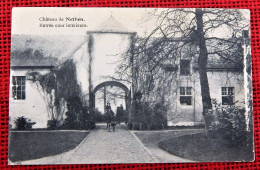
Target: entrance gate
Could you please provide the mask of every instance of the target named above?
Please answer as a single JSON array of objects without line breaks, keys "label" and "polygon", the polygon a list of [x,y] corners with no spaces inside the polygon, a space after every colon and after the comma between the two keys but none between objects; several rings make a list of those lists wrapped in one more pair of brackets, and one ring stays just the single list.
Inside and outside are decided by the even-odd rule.
[{"label": "entrance gate", "polygon": [[121,88],[123,91],[124,89],[125,95],[125,100],[126,112],[128,115],[129,108],[131,104],[131,95],[130,90],[126,87],[128,86],[126,86],[120,82],[114,81],[106,81],[104,82],[103,82],[99,84],[95,87],[91,93],[90,101],[92,109],[93,108],[95,108],[95,95],[98,90],[107,86],[111,86],[111,87],[115,86]]}]

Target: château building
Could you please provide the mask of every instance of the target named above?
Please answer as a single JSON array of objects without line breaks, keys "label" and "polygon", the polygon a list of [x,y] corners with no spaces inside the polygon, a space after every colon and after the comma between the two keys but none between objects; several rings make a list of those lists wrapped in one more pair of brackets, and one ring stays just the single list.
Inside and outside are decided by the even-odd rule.
[{"label": "ch\u00e2teau building", "polygon": [[[75,62],[77,69],[77,79],[87,94],[86,100],[89,106],[98,106],[95,102],[95,92],[99,89],[105,86],[117,86],[121,88],[125,91],[125,99],[124,108],[128,109],[133,95],[133,91],[142,90],[144,101],[151,102],[160,100],[167,103],[167,122],[168,126],[193,126],[199,124],[203,124],[201,89],[197,61],[198,54],[194,53],[196,47],[191,47],[192,50],[187,50],[183,52],[183,57],[173,62],[169,61],[162,64],[160,69],[158,70],[165,78],[159,79],[154,75],[153,86],[148,97],[146,94],[148,89],[140,88],[140,86],[144,86],[144,79],[140,78],[136,78],[138,88],[133,86],[133,84],[123,80],[117,74],[118,63],[120,59],[130,47],[134,36],[139,36],[134,32],[127,30],[121,23],[111,16],[95,30],[89,30],[85,36],[83,43],[79,43],[77,47],[73,48],[68,56],[69,58],[73,59],[77,58]],[[10,120],[12,125],[15,118],[23,116],[30,119],[36,123],[34,128],[46,128],[49,118],[47,112],[46,102],[44,98],[42,89],[34,82],[30,81],[29,72],[38,72],[44,75],[57,67],[67,57],[55,59],[45,59],[46,55],[41,58],[32,56],[29,60],[23,60],[23,58],[15,56],[14,51],[12,51],[11,61],[10,82]],[[210,55],[208,60],[207,73],[211,99],[216,99],[223,108],[232,103],[240,107],[244,107],[246,90],[244,84],[244,56],[251,55],[248,41],[248,34],[240,42],[244,50],[234,56],[236,59],[234,63]],[[49,36],[47,41],[42,41],[42,46],[51,41]],[[27,37],[26,41],[33,41],[33,37]],[[134,70],[127,69],[126,72],[133,73]],[[84,68],[86,70],[84,74],[79,70]],[[23,47],[20,51],[27,51]],[[17,41],[17,43],[23,43],[23,41]],[[143,57],[141,55],[134,57]],[[85,80],[81,78],[85,76]],[[36,53],[31,54],[36,55]]]}]

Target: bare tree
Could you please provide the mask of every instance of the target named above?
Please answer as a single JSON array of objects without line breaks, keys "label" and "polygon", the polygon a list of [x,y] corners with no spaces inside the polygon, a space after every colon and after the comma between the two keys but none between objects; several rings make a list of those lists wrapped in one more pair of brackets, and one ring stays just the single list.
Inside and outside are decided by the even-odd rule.
[{"label": "bare tree", "polygon": [[[242,31],[248,27],[247,19],[244,18],[243,11],[239,10],[221,9],[170,9],[160,10],[156,9],[145,18],[148,20],[152,20],[157,19],[157,24],[154,30],[146,37],[142,38],[136,37],[132,42],[132,47],[129,51],[128,56],[126,54],[125,62],[119,66],[118,73],[123,77],[130,77],[123,75],[122,71],[126,70],[132,63],[133,69],[132,74],[134,74],[132,80],[136,89],[140,89],[137,82],[142,81],[141,85],[147,96],[149,96],[149,90],[151,92],[157,81],[157,88],[159,84],[160,91],[167,95],[167,90],[172,87],[163,84],[162,81],[167,82],[176,80],[176,70],[179,67],[180,59],[185,58],[192,60],[197,67],[200,81],[203,110],[203,115],[205,122],[206,129],[212,124],[212,117],[209,111],[212,107],[210,92],[207,74],[207,67],[210,63],[209,58],[213,60],[217,58],[223,64],[229,66],[234,66],[244,68],[241,65],[243,59],[242,52],[242,47],[239,43]],[[165,75],[164,71],[171,72],[171,80]],[[133,56],[134,60],[128,60],[129,54]],[[189,53],[189,55],[184,56],[185,53]]]}]

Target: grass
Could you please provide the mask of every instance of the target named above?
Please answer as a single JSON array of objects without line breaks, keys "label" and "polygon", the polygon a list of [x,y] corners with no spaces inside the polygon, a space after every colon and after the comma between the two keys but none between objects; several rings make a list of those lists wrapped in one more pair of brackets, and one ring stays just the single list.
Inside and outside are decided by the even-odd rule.
[{"label": "grass", "polygon": [[36,132],[38,131],[31,132],[27,132],[11,131],[9,141],[10,139],[9,148],[9,158],[12,162],[28,160],[35,159],[58,154],[68,151],[76,147],[89,133],[90,132],[70,131],[63,132],[61,131],[46,131]]},{"label": "grass", "polygon": [[193,130],[187,129],[182,129],[184,130],[172,131],[158,131],[136,131],[134,132],[135,134],[145,145],[146,146],[150,147],[151,146],[158,146],[158,143],[165,140],[181,136],[186,135],[194,134],[195,133],[200,133],[204,131],[200,129],[191,129]]},{"label": "grass", "polygon": [[197,161],[210,162],[217,162],[240,161],[252,161],[253,159],[253,144],[245,145],[239,145],[233,146],[227,145],[221,144],[223,145],[217,145],[217,141],[214,142],[209,140],[205,135],[200,133],[200,134],[187,135],[169,139],[159,142],[159,147],[174,155],[191,160]]}]

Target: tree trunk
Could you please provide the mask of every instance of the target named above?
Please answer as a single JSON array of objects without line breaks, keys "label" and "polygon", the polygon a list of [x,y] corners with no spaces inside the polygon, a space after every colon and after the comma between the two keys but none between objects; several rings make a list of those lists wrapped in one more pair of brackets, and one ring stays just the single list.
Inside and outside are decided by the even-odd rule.
[{"label": "tree trunk", "polygon": [[212,116],[212,112],[209,112],[212,108],[209,86],[207,74],[207,67],[208,53],[205,40],[203,28],[203,13],[202,9],[196,9],[195,12],[197,28],[197,32],[199,48],[199,56],[198,60],[199,70],[200,79],[201,91],[202,98],[203,112],[203,116],[205,121],[205,125],[206,135],[210,125],[212,124],[213,120]]}]

